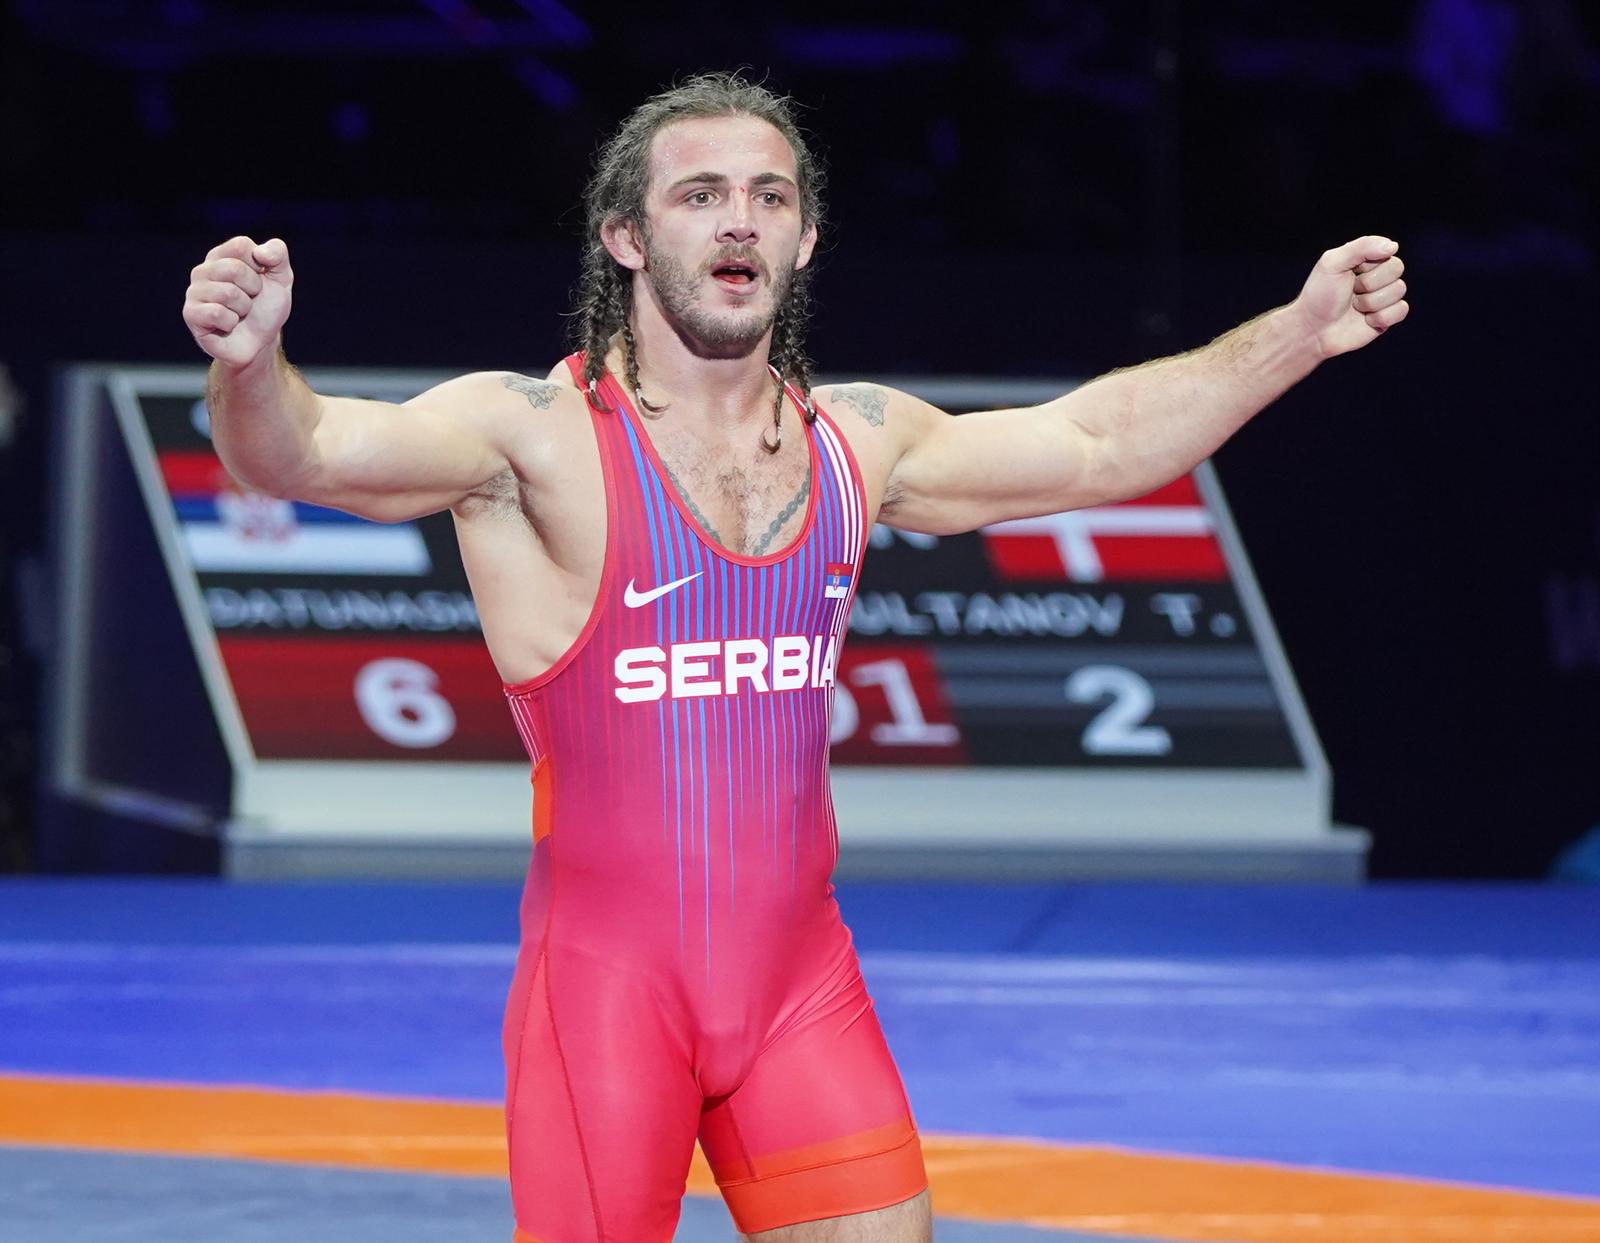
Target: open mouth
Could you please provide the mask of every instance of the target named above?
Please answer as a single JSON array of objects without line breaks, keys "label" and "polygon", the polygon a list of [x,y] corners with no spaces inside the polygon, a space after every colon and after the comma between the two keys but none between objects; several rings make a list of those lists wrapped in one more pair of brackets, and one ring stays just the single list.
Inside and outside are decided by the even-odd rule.
[{"label": "open mouth", "polygon": [[717,281],[731,287],[746,287],[754,284],[759,274],[757,268],[752,264],[734,261],[719,264],[712,268],[711,274]]}]

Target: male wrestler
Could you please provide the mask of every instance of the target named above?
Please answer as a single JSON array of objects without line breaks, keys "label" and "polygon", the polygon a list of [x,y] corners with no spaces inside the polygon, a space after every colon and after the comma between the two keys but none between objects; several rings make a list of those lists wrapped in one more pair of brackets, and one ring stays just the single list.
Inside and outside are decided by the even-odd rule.
[{"label": "male wrestler", "polygon": [[1139,496],[1191,470],[1244,422],[1327,357],[1362,347],[1408,314],[1396,243],[1370,235],[1323,253],[1296,299],[1189,353],[1110,374],[1039,407],[949,416],[910,395],[868,383],[812,391],[803,346],[805,272],[821,228],[820,173],[784,101],[733,76],[706,74],[645,103],[603,149],[590,189],[579,350],[545,380],[496,371],[455,378],[400,406],[314,395],[280,354],[292,278],[286,244],[240,237],[219,245],[192,271],[184,318],[213,363],[210,396],[216,449],[245,485],[387,521],[450,509],[487,638],[533,764],[535,849],[523,901],[523,944],[506,1014],[507,1114],[517,1239],[560,1243],[657,1243],[672,1236],[693,1144],[699,1138],[740,1229],[753,1240],[911,1243],[930,1238],[929,1204],[917,1133],[827,883],[837,849],[825,766],[834,667],[871,522],[936,534]]}]

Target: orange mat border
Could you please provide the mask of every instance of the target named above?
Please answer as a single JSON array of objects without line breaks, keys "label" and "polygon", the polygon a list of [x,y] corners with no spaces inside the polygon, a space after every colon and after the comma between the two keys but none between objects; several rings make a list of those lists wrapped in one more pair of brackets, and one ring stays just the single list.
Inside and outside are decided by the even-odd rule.
[{"label": "orange mat border", "polygon": [[[1600,1200],[1237,1161],[993,1138],[923,1135],[935,1209],[939,1215],[1195,1243],[1535,1243],[1600,1243]],[[0,1075],[0,1143],[250,1160],[504,1178],[506,1165],[502,1112],[494,1105],[351,1094]],[[692,1194],[717,1194],[710,1171],[697,1149],[687,1188]]]}]

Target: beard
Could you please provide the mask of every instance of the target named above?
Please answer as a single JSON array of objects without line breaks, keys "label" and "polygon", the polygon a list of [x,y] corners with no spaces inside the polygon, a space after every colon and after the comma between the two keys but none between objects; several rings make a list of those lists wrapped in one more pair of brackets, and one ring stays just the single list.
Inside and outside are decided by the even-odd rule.
[{"label": "beard", "polygon": [[[646,269],[644,274],[655,297],[674,329],[701,353],[721,357],[740,357],[753,351],[771,329],[790,294],[796,277],[792,259],[781,267],[775,278],[754,248],[733,246],[722,249],[692,273],[673,256],[655,249],[645,240]],[[740,306],[724,309],[708,309],[699,303],[706,279],[718,265],[735,260],[753,265],[768,288],[762,305]]]}]

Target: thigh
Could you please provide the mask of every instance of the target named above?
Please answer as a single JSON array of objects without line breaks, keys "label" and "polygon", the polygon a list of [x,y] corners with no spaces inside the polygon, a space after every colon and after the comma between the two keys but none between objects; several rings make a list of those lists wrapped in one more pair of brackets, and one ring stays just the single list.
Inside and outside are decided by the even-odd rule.
[{"label": "thigh", "polygon": [[512,1196],[519,1240],[528,1243],[668,1243],[676,1227],[702,1102],[680,1040],[646,980],[620,973],[596,958],[546,950],[519,967],[506,1014],[507,1124]]},{"label": "thigh", "polygon": [[847,1216],[814,1221],[744,1236],[748,1243],[931,1243],[932,1223],[929,1193],[924,1191],[909,1200],[887,1208]]},{"label": "thigh", "polygon": [[762,1050],[749,1074],[734,1092],[709,1104],[701,1121],[700,1141],[739,1229],[748,1235],[805,1222],[882,1210],[914,1198],[927,1187],[920,1145],[904,1090],[851,952],[841,979]]}]

